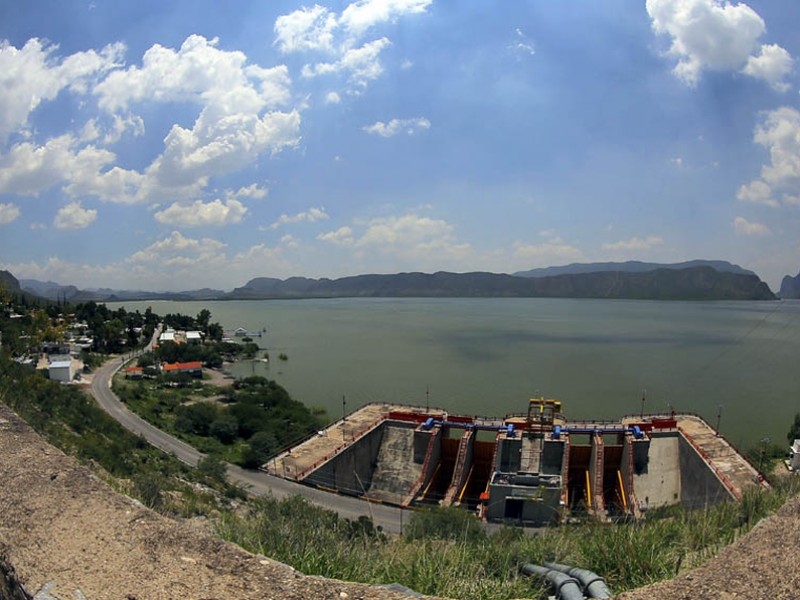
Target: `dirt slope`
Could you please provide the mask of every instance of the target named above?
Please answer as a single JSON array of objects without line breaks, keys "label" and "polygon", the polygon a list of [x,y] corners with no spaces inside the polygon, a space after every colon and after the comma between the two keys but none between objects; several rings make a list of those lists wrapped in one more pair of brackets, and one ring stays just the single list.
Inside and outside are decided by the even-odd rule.
[{"label": "dirt slope", "polygon": [[237,547],[197,531],[186,524],[165,518],[116,493],[87,469],[45,442],[8,408],[0,403],[0,550],[4,551],[26,590],[32,594],[45,588],[52,598],[73,600],[79,590],[87,600],[112,599],[268,599],[400,599],[408,596],[382,588],[303,576],[284,565],[255,556]]},{"label": "dirt slope", "polygon": [[800,497],[795,497],[789,501],[773,516],[763,520],[749,533],[721,551],[719,555],[702,566],[687,572],[674,579],[619,595],[620,600],[645,600],[660,599],[679,600],[700,599],[795,600],[800,598],[800,571],[797,567],[797,550],[800,545]]}]

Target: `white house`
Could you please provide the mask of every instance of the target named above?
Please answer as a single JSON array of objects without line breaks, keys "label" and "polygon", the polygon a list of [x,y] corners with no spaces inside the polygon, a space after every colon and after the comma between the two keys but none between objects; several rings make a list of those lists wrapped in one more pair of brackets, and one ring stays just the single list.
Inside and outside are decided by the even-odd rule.
[{"label": "white house", "polygon": [[159,342],[163,343],[164,342],[175,342],[175,335],[176,333],[174,329],[168,329],[162,333],[159,337]]},{"label": "white house", "polygon": [[72,361],[68,359],[58,360],[50,362],[48,369],[48,376],[50,380],[58,381],[64,383],[68,383],[72,381],[73,377]]},{"label": "white house", "polygon": [[198,344],[202,342],[202,333],[198,331],[187,331],[185,335],[187,344]]},{"label": "white house", "polygon": [[790,448],[789,457],[786,463],[790,471],[795,471],[800,469],[800,439],[795,439],[793,444]]}]

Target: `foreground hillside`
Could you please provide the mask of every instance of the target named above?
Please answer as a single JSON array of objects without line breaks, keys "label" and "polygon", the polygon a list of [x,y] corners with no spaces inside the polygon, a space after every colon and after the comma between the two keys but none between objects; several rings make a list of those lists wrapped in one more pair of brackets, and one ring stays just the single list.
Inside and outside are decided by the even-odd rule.
[{"label": "foreground hillside", "polygon": [[25,588],[31,595],[45,588],[52,598],[75,599],[77,589],[89,600],[106,598],[151,599],[164,598],[311,599],[400,599],[408,596],[388,589],[300,575],[289,567],[249,553],[238,547],[215,538],[188,523],[170,520],[115,492],[87,469],[48,444],[4,405],[0,404],[0,502],[0,557],[5,555]]},{"label": "foreground hillside", "polygon": [[[201,526],[166,518],[115,492],[86,469],[44,441],[4,405],[0,404],[0,481],[0,557],[13,565],[22,584],[30,593],[45,589],[51,598],[77,598],[77,589],[89,600],[104,598],[183,598],[336,599],[349,598],[393,600],[408,597],[384,587],[362,585],[302,575],[284,565],[250,553],[206,534]],[[704,566],[682,573],[678,578],[621,595],[627,600],[659,598],[795,598],[800,582],[792,550],[800,536],[800,497],[794,497],[774,516],[766,519]],[[647,560],[637,553],[631,560]]]}]

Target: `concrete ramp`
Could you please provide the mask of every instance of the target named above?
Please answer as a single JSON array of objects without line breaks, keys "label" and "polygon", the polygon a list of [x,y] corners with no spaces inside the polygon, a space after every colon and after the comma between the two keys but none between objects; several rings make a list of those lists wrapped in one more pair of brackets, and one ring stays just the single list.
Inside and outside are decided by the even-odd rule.
[{"label": "concrete ramp", "polygon": [[415,463],[413,459],[414,451],[414,430],[407,427],[398,427],[387,425],[384,431],[383,439],[378,453],[376,466],[372,476],[372,480],[366,495],[372,498],[398,504],[402,502],[422,473],[422,465]]},{"label": "concrete ramp", "polygon": [[452,479],[442,502],[444,506],[458,505],[460,502],[460,495],[463,489],[465,488],[472,473],[475,433],[473,429],[465,430],[460,441],[458,453]]}]

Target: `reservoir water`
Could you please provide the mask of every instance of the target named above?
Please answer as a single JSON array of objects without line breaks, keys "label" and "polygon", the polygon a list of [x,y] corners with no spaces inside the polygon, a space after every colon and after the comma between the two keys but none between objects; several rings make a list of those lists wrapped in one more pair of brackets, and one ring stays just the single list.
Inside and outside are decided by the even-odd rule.
[{"label": "reservoir water", "polygon": [[[237,376],[259,374],[276,380],[301,402],[325,407],[332,418],[341,417],[343,396],[348,412],[373,400],[443,407],[457,413],[496,416],[525,411],[528,397],[542,395],[560,400],[569,419],[614,418],[641,411],[644,390],[644,412],[693,411],[715,425],[720,414],[722,432],[737,445],[746,446],[768,437],[782,446],[795,413],[800,410],[800,302],[676,302],[551,299],[446,299],[363,299],[109,303],[109,307],[143,311],[150,305],[157,314],[178,313],[195,315],[204,307],[227,329],[267,330],[263,337],[254,339],[271,355],[270,363],[245,361],[232,367]],[[289,360],[277,359],[284,352]]]}]

